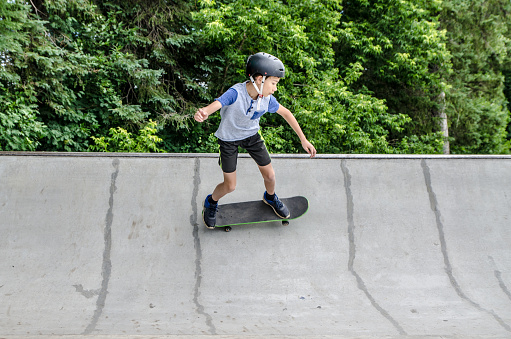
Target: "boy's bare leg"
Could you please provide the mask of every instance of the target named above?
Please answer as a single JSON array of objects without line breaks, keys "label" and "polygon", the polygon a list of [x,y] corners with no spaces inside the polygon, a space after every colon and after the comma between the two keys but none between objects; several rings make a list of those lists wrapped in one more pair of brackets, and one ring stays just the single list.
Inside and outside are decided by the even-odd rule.
[{"label": "boy's bare leg", "polygon": [[224,182],[221,183],[217,185],[212,195],[213,200],[218,201],[223,197],[229,193],[233,192],[235,190],[236,186],[236,170],[235,172],[229,173],[223,173],[224,177]]},{"label": "boy's bare leg", "polygon": [[263,177],[266,190],[267,194],[273,195],[275,192],[276,181],[275,174],[274,170],[271,163],[269,165],[263,166],[259,166],[259,169]]}]

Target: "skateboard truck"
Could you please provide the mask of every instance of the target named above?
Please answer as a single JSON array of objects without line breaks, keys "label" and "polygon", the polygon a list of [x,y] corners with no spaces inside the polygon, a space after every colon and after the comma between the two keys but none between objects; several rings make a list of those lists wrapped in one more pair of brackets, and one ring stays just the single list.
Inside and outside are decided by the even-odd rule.
[{"label": "skateboard truck", "polygon": [[[223,227],[225,232],[229,232],[233,229],[232,228],[231,226],[216,226],[214,227],[221,228]],[[282,225],[284,226],[288,226],[290,224],[288,220],[282,220]]]}]

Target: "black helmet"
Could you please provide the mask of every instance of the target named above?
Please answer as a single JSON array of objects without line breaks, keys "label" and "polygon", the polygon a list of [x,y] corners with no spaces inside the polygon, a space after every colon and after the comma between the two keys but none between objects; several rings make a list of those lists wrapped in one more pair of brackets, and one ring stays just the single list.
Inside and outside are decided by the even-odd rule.
[{"label": "black helmet", "polygon": [[246,67],[246,72],[248,77],[258,74],[265,76],[273,76],[283,78],[285,74],[285,69],[283,63],[276,57],[269,54],[262,52],[260,52],[255,54],[248,57]]}]

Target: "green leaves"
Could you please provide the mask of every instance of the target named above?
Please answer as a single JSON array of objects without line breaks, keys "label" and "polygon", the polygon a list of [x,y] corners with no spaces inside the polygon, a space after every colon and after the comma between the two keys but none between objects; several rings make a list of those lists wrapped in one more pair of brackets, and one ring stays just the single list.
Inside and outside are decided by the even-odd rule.
[{"label": "green leaves", "polygon": [[[93,150],[135,151],[214,152],[217,146],[213,134],[220,120],[218,114],[199,126],[190,118],[196,109],[209,103],[234,84],[245,80],[245,61],[249,55],[262,51],[278,56],[286,67],[286,77],[280,81],[276,96],[281,104],[291,109],[308,137],[321,153],[438,153],[442,151],[441,112],[447,113],[451,148],[454,153],[505,153],[510,151],[511,51],[511,4],[504,0],[417,0],[288,0],[199,0],[195,1],[135,0],[92,2],[85,0],[45,0],[27,4],[19,1],[0,2],[0,150],[79,151]],[[298,138],[279,116],[267,114],[261,122],[268,147],[272,152],[302,152]]]},{"label": "green leaves", "polygon": [[[215,69],[206,59],[208,73],[205,79],[212,97],[218,96],[232,84],[245,79],[244,68],[246,56],[262,50],[278,56],[286,67],[286,77],[280,81],[278,91],[275,95],[282,104],[294,112],[306,135],[321,153],[399,153],[405,148],[411,151],[425,148],[407,146],[407,139],[403,139],[405,128],[410,126],[412,121],[408,112],[389,111],[387,102],[366,91],[367,74],[371,72],[395,84],[397,76],[404,72],[416,74],[418,70],[428,74],[428,60],[418,60],[422,46],[409,51],[401,47],[393,49],[394,44],[381,28],[385,26],[380,22],[376,28],[364,21],[367,11],[373,11],[375,22],[386,10],[387,20],[397,21],[391,16],[400,11],[381,5],[378,9],[360,9],[358,22],[345,20],[346,12],[339,1],[305,1],[275,1],[201,1],[202,9],[193,15],[200,28],[195,33],[198,38],[213,49],[217,59],[212,60],[215,66],[224,64],[224,68]],[[265,116],[262,121],[263,133],[270,149],[277,152],[301,152],[301,147],[298,140],[289,127],[275,116]],[[437,38],[439,33],[425,23],[425,27]],[[400,4],[411,7],[410,13],[417,9],[412,5]],[[393,57],[386,65],[384,58]],[[374,55],[374,64],[368,63]],[[429,44],[439,43],[430,40]]]},{"label": "green leaves", "polygon": [[[146,53],[145,46],[152,44],[151,37],[144,38],[145,31],[142,6],[163,6],[168,9],[166,2],[148,4],[138,1],[133,4],[124,1],[115,6],[112,1],[99,7],[85,0],[60,1],[46,0],[40,9],[14,2],[2,3],[3,9],[0,29],[3,33],[0,39],[0,58],[3,64],[0,69],[2,114],[6,117],[1,122],[5,126],[0,137],[0,146],[4,149],[22,149],[56,151],[87,151],[91,136],[106,135],[112,129],[143,130],[150,118],[167,124],[184,120],[177,112],[180,103],[170,94],[168,73],[159,65],[153,65],[149,59],[156,56],[167,65],[173,64],[162,51],[162,47],[155,48],[158,53]],[[182,46],[191,40],[179,35],[167,36],[163,39],[158,38],[157,42]],[[10,102],[15,95],[19,103],[14,105]],[[23,116],[29,114],[30,118],[22,119],[19,112],[25,112]],[[139,50],[145,57],[138,57]],[[38,14],[46,20],[38,20]],[[35,121],[35,125],[28,122]]]},{"label": "green leaves", "polygon": [[164,140],[155,135],[157,131],[157,123],[151,120],[142,128],[141,128],[138,135],[134,136],[126,130],[120,127],[116,128],[111,128],[109,131],[109,136],[96,137],[92,137],[95,144],[89,147],[89,151],[106,152],[138,152],[142,153],[157,152],[165,152],[156,146]]},{"label": "green leaves", "polygon": [[7,151],[5,150],[35,151],[39,145],[39,139],[47,133],[45,126],[36,119],[37,105],[34,103],[22,93],[11,93],[6,91],[5,88],[0,87],[0,150]]},{"label": "green leaves", "polygon": [[[40,144],[40,139],[46,135],[47,131],[43,123],[37,120],[37,111],[36,84],[31,82],[27,83],[22,75],[28,66],[23,59],[30,56],[24,56],[23,53],[28,43],[31,33],[37,35],[31,39],[36,39],[40,29],[41,23],[37,21],[29,21],[27,15],[30,7],[19,2],[9,2],[3,1],[0,5],[0,124],[0,150],[19,150],[34,151]],[[18,60],[18,56],[23,57]]]},{"label": "green leaves", "polygon": [[399,149],[390,144],[388,137],[389,133],[393,131],[398,132],[402,130],[403,126],[410,122],[410,118],[404,115],[389,115],[384,102],[368,95],[362,94],[354,94],[333,74],[324,74],[322,80],[315,81],[305,88],[303,97],[294,101],[292,108],[296,113],[297,118],[302,122],[302,128],[316,147],[326,153],[398,153]]},{"label": "green leaves", "polygon": [[453,56],[453,72],[446,76],[450,85],[446,93],[447,97],[446,112],[450,121],[450,135],[453,139],[451,150],[455,153],[510,153],[509,137],[506,129],[510,121],[509,110],[506,106],[504,75],[511,52],[511,26],[510,22],[511,4],[507,1],[501,0],[479,1],[450,0],[445,2],[441,16],[443,28],[447,31],[448,41],[448,47]]}]

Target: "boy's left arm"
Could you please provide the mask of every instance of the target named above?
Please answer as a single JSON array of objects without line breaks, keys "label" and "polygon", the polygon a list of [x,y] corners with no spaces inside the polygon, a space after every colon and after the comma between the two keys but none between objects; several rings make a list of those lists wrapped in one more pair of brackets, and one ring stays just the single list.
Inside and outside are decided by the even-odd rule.
[{"label": "boy's left arm", "polygon": [[283,117],[292,128],[295,132],[299,138],[305,151],[310,154],[311,158],[315,157],[317,152],[314,146],[308,141],[303,132],[299,124],[294,116],[290,110],[279,104],[279,108],[276,112]]}]

